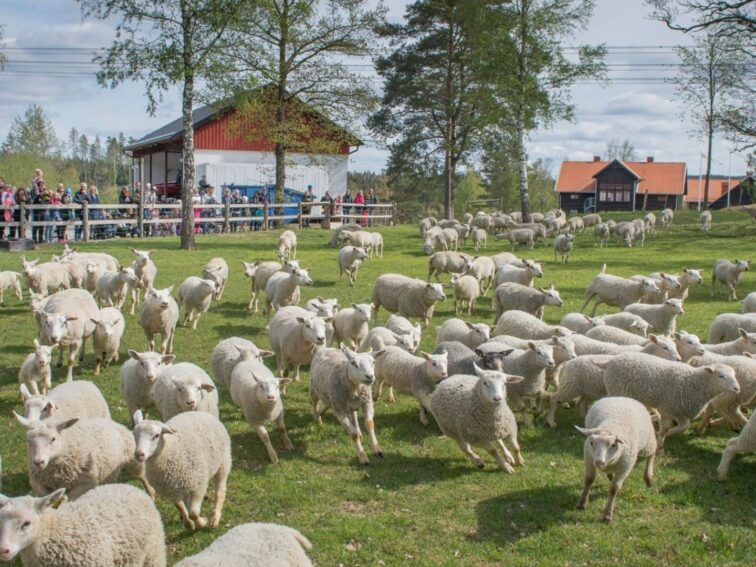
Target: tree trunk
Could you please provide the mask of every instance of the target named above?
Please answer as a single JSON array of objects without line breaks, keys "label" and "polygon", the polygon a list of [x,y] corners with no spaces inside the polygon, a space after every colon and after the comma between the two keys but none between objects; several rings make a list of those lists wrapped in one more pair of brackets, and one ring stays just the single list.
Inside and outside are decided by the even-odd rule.
[{"label": "tree trunk", "polygon": [[194,137],[192,116],[194,89],[194,73],[192,55],[191,17],[187,0],[182,0],[181,4],[182,14],[183,40],[184,87],[182,95],[183,145],[182,151],[183,165],[181,194],[182,206],[181,215],[182,217],[180,243],[180,249],[192,250],[197,248],[194,235],[194,218],[192,198],[192,191],[195,186],[194,151]]},{"label": "tree trunk", "polygon": [[444,176],[444,193],[445,197],[444,212],[445,219],[454,219],[453,185],[454,179],[454,167],[451,148],[447,147],[445,151]]},{"label": "tree trunk", "polygon": [[528,157],[525,145],[525,118],[523,109],[518,117],[517,130],[517,146],[519,177],[519,185],[521,208],[523,223],[530,223],[530,219],[531,205],[528,187],[527,162]]}]

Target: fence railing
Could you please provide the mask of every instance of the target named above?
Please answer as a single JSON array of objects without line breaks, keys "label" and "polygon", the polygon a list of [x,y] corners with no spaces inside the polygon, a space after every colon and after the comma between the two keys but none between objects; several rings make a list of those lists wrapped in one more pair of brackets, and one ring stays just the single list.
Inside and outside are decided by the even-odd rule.
[{"label": "fence railing", "polygon": [[[137,204],[85,204],[0,206],[0,235],[47,241],[69,239],[72,232],[75,239],[84,241],[121,236],[145,237],[174,235],[180,232],[182,205],[173,203]],[[309,203],[197,204],[193,208],[195,231],[224,233],[248,230],[269,230],[276,222],[294,223],[301,228],[313,222],[329,227],[331,222],[356,222],[374,225],[391,225],[396,223],[396,203],[332,205],[328,203],[313,202]]]}]

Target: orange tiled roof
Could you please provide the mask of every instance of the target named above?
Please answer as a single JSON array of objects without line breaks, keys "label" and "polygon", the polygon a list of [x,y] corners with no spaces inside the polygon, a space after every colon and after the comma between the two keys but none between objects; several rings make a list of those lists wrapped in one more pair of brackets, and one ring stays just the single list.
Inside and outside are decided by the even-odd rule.
[{"label": "orange tiled roof", "polygon": [[[685,202],[698,202],[700,193],[700,199],[703,200],[703,196],[705,185],[705,177],[700,177],[700,188],[699,185],[699,176],[694,177],[688,177],[687,182],[687,192],[684,198]],[[708,199],[709,204],[726,193],[728,189],[728,182],[727,178],[720,176],[710,176]],[[737,186],[742,180],[734,177],[730,179],[729,188],[731,189]]]},{"label": "orange tiled roof", "polygon": [[[669,162],[630,161],[621,163],[633,173],[641,178],[638,184],[637,194],[671,194],[678,195],[682,194],[685,188],[686,166],[685,162]],[[563,161],[555,187],[555,192],[593,192],[595,188],[593,176],[612,162],[604,160],[586,162],[578,161]]]}]

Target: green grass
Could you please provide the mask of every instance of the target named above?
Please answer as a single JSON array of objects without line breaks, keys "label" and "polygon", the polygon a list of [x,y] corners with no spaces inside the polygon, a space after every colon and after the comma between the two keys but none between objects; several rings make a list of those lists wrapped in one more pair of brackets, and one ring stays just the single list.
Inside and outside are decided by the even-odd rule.
[{"label": "green grass", "polygon": [[[221,530],[191,533],[183,529],[174,506],[157,499],[165,523],[171,562],[204,548],[227,528],[248,521],[277,522],[297,527],[313,541],[312,557],[319,565],[531,565],[537,562],[550,565],[619,564],[727,565],[751,563],[756,542],[756,457],[741,455],[731,467],[731,480],[720,484],[714,477],[722,448],[732,433],[720,427],[699,438],[691,430],[668,440],[666,454],[657,460],[657,483],[651,488],[644,487],[641,469],[632,473],[619,497],[613,524],[601,524],[600,511],[607,498],[607,481],[598,479],[587,511],[574,509],[582,486],[582,437],[572,426],[581,422],[576,409],[558,412],[559,429],[549,430],[541,421],[521,431],[520,442],[527,465],[511,476],[500,472],[486,453],[487,469],[477,472],[453,442],[440,436],[436,425],[420,426],[415,401],[401,396],[393,406],[382,400],[376,403],[377,434],[386,459],[372,459],[372,467],[359,467],[349,437],[328,413],[321,428],[313,424],[304,381],[292,385],[285,400],[287,425],[296,449],[291,455],[279,450],[280,464],[270,466],[260,440],[250,430],[224,390],[221,394],[221,416],[232,437],[234,463]],[[684,216],[669,232],[650,237],[645,248],[596,248],[590,235],[581,236],[568,266],[554,265],[552,249],[540,247],[525,256],[546,260],[544,282],[554,281],[566,303],[564,310],[546,309],[546,320],[554,322],[578,307],[586,284],[606,261],[609,273],[628,275],[664,270],[679,272],[682,267],[709,269],[716,258],[755,257],[754,225],[741,213],[715,213],[712,234],[702,236],[693,213]],[[227,259],[233,271],[223,300],[201,319],[197,332],[179,327],[174,347],[179,361],[191,361],[209,370],[210,351],[220,339],[238,334],[268,348],[263,317],[246,312],[249,286],[241,271],[240,260],[273,259],[277,232],[199,238],[200,251],[178,252],[176,239],[95,243],[82,248],[110,252],[123,262],[131,261],[127,246],[155,249],[158,288],[179,283],[216,255]],[[385,258],[364,263],[355,288],[337,280],[336,251],[326,247],[329,233],[314,228],[300,232],[299,258],[311,271],[315,286],[303,290],[303,301],[317,295],[339,298],[342,305],[370,300],[371,284],[380,273],[399,272],[424,278],[428,263],[414,225],[382,230],[386,243]],[[18,496],[28,491],[23,433],[10,414],[20,409],[16,380],[18,366],[29,350],[36,329],[25,304],[7,297],[0,328],[1,375],[0,386],[0,452],[4,461],[4,493]],[[707,285],[693,291],[677,327],[706,336],[709,321],[718,313],[740,309],[722,293],[711,299]],[[114,419],[125,423],[127,415],[119,393],[117,364],[96,380],[109,401]],[[135,318],[129,316],[122,348],[146,349],[146,341]],[[425,333],[422,348],[432,350],[436,326],[453,315],[450,300],[437,308],[431,328]],[[490,296],[480,302],[474,320],[492,322]],[[75,378],[93,379],[91,350],[82,368],[75,368]],[[18,256],[0,255],[0,269],[19,269]],[[740,285],[740,296],[756,288],[756,276],[749,272]],[[490,241],[487,253],[499,252],[503,245]],[[43,259],[60,250],[58,246],[41,250]],[[54,369],[54,384],[64,377],[63,369]],[[280,439],[272,432],[274,447],[281,447]]]}]

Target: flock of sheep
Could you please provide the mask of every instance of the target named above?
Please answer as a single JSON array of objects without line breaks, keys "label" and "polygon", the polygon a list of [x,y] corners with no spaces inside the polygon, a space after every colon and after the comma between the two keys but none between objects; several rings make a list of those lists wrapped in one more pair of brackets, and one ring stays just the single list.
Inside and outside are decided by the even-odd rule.
[{"label": "flock of sheep", "polygon": [[[230,271],[222,257],[205,264],[201,275],[184,279],[174,300],[172,288],[154,289],[157,268],[150,252],[132,249],[133,262],[124,268],[110,255],[69,250],[47,263],[22,259],[23,274],[0,272],[0,291],[11,286],[21,300],[20,279],[25,279],[39,336],[18,374],[25,412],[15,418],[26,431],[30,483],[34,496],[10,498],[0,495],[0,561],[20,556],[26,565],[164,565],[166,553],[162,520],[151,499],[158,495],[175,504],[187,529],[219,526],[232,464],[230,436],[219,418],[217,383],[223,386],[265,447],[271,463],[279,459],[266,427],[273,422],[285,450],[295,450],[283,421],[286,385],[300,379],[300,367],[309,366],[309,395],[316,423],[328,408],[347,432],[361,464],[369,464],[357,413],[362,410],[372,456],[383,457],[374,422],[374,404],[386,385],[390,402],[395,390],[418,400],[420,422],[427,426],[431,417],[479,469],[485,464],[472,448],[484,448],[507,474],[524,464],[514,409],[528,425],[546,410],[546,424],[555,428],[558,408],[575,402],[585,416],[585,488],[577,506],[585,507],[597,469],[611,478],[610,498],[602,517],[611,521],[617,494],[639,456],[647,459],[645,480],[652,483],[654,457],[666,438],[687,428],[699,416],[702,432],[718,415],[741,434],[728,442],[718,470],[723,480],[736,453],[756,450],[756,421],[742,413],[756,404],[756,292],[743,300],[743,314],[726,313],[712,321],[708,343],[674,327],[690,288],[704,282],[700,270],[686,269],[678,276],[663,272],[624,278],[601,272],[588,284],[580,312],[566,314],[557,326],[542,322],[545,307],[564,305],[556,288],[533,287],[533,280],[543,276],[542,264],[506,253],[473,257],[454,249],[471,236],[475,251],[485,248],[488,233],[497,231],[514,244],[523,241],[516,231],[527,231],[525,243],[555,235],[555,252],[567,262],[575,236],[587,226],[605,227],[631,245],[656,224],[652,214],[629,223],[603,223],[598,215],[569,219],[559,210],[547,212],[524,227],[514,215],[484,213],[458,221],[424,219],[420,225],[423,247],[429,255],[428,282],[398,274],[383,274],[374,281],[371,302],[341,307],[336,299],[313,298],[300,307],[300,289],[313,283],[296,259],[296,233],[284,230],[278,241],[278,262],[244,263],[244,273],[251,281],[250,310],[257,311],[259,294],[264,291],[271,352],[242,337],[226,337],[211,352],[213,380],[199,365],[174,361],[173,340],[181,311],[194,330],[200,318],[223,293]],[[309,565],[310,542],[295,529],[269,524],[245,524],[230,531],[205,550],[178,565]],[[106,401],[93,382],[72,379],[77,356],[82,360],[87,339],[94,343],[95,373],[119,358],[126,302],[146,334],[147,351],[130,350],[120,369],[121,392],[129,410],[130,429],[112,420]],[[339,270],[354,285],[362,261],[383,255],[383,238],[357,225],[344,225],[332,233]],[[451,318],[438,327],[435,352],[417,352],[424,327],[429,326],[436,304],[446,299],[444,288],[451,289],[456,313],[472,314],[476,300],[493,290],[494,326]],[[719,260],[713,265],[712,282],[727,286],[732,301],[748,261]],[[52,350],[57,348],[60,365],[63,350],[68,349],[66,382],[51,386]],[[205,518],[201,509],[211,479],[216,489],[212,514]],[[140,480],[147,493],[117,482],[123,471]],[[599,303],[619,308],[619,313],[594,317]],[[380,307],[391,313],[384,326],[376,326]],[[263,361],[276,356],[275,374]],[[673,216],[662,212],[662,225],[669,226]],[[441,274],[451,275],[447,287],[439,283]],[[145,419],[146,410],[154,411],[160,419]],[[591,316],[581,312],[594,300]]]}]

